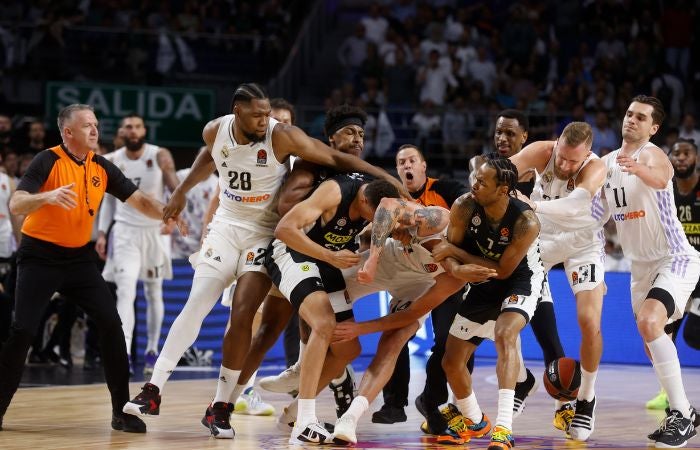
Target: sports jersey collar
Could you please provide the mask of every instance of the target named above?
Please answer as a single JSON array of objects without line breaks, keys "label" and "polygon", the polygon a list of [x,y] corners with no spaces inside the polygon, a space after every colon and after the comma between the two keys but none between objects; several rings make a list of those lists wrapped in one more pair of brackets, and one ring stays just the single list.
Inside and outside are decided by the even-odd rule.
[{"label": "sports jersey collar", "polygon": [[62,143],[58,146],[61,148],[65,155],[67,155],[76,165],[80,166],[84,165],[90,156],[91,151],[89,151],[86,155],[84,160],[80,160],[67,149],[63,143]]}]

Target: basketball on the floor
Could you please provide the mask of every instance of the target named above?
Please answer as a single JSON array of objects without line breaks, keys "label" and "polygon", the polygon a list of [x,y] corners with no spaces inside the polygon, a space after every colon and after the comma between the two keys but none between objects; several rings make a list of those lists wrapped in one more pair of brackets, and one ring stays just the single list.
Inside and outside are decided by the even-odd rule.
[{"label": "basketball on the floor", "polygon": [[544,385],[548,393],[555,399],[567,401],[575,400],[580,386],[581,378],[580,362],[568,357],[562,357],[549,363],[544,373],[543,379]]}]

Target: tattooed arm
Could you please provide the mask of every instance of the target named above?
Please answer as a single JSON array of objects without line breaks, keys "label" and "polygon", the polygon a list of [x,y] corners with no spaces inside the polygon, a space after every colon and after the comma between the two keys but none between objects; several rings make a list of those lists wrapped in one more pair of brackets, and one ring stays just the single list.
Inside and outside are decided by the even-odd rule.
[{"label": "tattooed arm", "polygon": [[389,237],[397,225],[404,225],[408,226],[415,225],[413,214],[414,210],[420,207],[417,203],[409,202],[402,199],[387,198],[383,198],[376,210],[372,224],[371,240],[370,247],[370,254],[367,260],[363,266],[358,272],[357,279],[360,283],[372,283],[376,270],[377,264],[387,238]]}]

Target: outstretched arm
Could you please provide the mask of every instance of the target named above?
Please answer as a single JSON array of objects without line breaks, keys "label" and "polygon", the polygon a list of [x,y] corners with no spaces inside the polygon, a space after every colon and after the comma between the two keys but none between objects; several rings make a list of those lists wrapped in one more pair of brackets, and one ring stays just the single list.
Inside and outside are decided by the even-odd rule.
[{"label": "outstretched arm", "polygon": [[410,198],[410,195],[400,181],[383,170],[364,161],[352,155],[340,152],[326,145],[317,139],[310,137],[297,127],[283,124],[277,124],[274,129],[272,137],[274,149],[280,152],[279,157],[282,161],[289,155],[296,155],[307,161],[333,168],[340,171],[351,172],[363,172],[378,178],[385,179],[395,185],[403,197]]},{"label": "outstretched arm", "polygon": [[356,322],[346,321],[337,324],[334,333],[334,340],[338,341],[351,339],[357,336],[377,332],[401,328],[418,320],[464,286],[465,282],[457,279],[446,273],[442,273],[435,278],[436,282],[424,295],[420,297],[404,310],[389,314],[380,318],[363,322]]},{"label": "outstretched arm", "polygon": [[673,168],[668,158],[662,150],[655,146],[649,147],[642,151],[637,161],[628,156],[622,156],[618,155],[617,162],[621,167],[621,171],[639,177],[645,184],[654,189],[664,189],[667,185],[673,175]]}]

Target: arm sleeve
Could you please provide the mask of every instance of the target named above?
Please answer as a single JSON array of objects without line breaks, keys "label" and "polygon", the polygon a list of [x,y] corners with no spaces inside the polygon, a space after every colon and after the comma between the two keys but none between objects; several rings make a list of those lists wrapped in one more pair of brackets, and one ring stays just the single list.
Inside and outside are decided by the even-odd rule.
[{"label": "arm sleeve", "polygon": [[25,191],[31,194],[34,194],[38,192],[46,181],[58,157],[50,150],[44,150],[37,155],[31,162],[27,170],[15,189],[18,190]]},{"label": "arm sleeve", "polygon": [[590,207],[592,197],[589,191],[583,188],[576,188],[567,197],[546,201],[535,201],[536,209],[536,213],[540,214],[557,216],[562,217],[571,217],[579,215],[586,212]]},{"label": "arm sleeve", "polygon": [[432,189],[442,197],[448,205],[451,206],[457,198],[464,194],[468,193],[469,189],[461,183],[455,180],[447,179],[440,179],[432,185]]},{"label": "arm sleeve", "polygon": [[113,221],[116,208],[116,200],[114,196],[106,194],[100,206],[98,220],[98,230],[102,232],[107,233]]},{"label": "arm sleeve", "polygon": [[106,192],[112,195],[124,203],[137,189],[136,185],[123,174],[112,162],[101,156],[95,154],[94,161],[103,167],[107,175],[107,185]]}]

